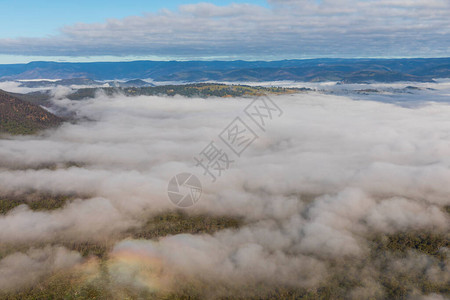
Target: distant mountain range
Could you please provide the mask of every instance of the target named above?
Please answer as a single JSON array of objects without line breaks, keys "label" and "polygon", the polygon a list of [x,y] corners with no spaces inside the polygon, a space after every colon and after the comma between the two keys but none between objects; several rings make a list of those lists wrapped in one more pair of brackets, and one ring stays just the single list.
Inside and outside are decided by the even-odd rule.
[{"label": "distant mountain range", "polygon": [[29,134],[34,133],[39,130],[50,128],[61,123],[62,119],[56,116],[39,106],[21,100],[10,94],[0,90],[0,133],[4,132],[12,134]]},{"label": "distant mountain range", "polygon": [[[145,79],[150,78],[156,81],[199,82],[208,81],[249,82],[288,80],[310,82],[335,81],[346,83],[387,82],[406,81],[429,82],[436,78],[450,78],[450,58],[415,58],[413,59],[312,59],[304,60],[262,61],[188,61],[184,62],[174,61],[95,62],[87,63],[32,62],[27,64],[9,64],[0,65],[0,80],[43,79],[66,79],[83,78],[93,80],[118,80]],[[143,82],[136,82],[129,85],[134,87]]]}]

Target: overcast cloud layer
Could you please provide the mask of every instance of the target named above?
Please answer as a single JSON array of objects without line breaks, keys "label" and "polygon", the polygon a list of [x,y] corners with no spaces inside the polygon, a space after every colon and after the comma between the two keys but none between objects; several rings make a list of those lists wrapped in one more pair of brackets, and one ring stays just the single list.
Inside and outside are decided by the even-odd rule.
[{"label": "overcast cloud layer", "polygon": [[225,57],[248,57],[269,59],[284,58],[318,57],[322,56],[335,57],[420,56],[424,57],[441,56],[448,56],[450,47],[450,20],[450,2],[446,0],[321,0],[269,0],[269,8],[247,4],[234,4],[226,6],[217,6],[207,3],[202,3],[180,6],[177,11],[163,10],[157,13],[149,13],[139,16],[131,16],[124,19],[110,19],[104,23],[88,24],[79,23],[61,28],[59,35],[40,38],[0,39],[0,54],[55,56],[126,55],[153,55],[180,58]]}]

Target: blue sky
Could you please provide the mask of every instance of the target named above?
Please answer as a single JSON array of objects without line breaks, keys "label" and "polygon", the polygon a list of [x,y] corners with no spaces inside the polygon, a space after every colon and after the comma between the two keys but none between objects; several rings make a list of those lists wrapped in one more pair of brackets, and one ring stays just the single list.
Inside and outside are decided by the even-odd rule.
[{"label": "blue sky", "polygon": [[75,61],[114,61],[144,59],[161,60],[219,59],[228,60],[232,59],[265,60],[322,57],[450,57],[450,1],[446,0],[282,0],[207,1],[201,2],[189,0],[162,1],[88,0],[67,1],[45,0],[0,0],[0,63],[19,63],[38,60]]},{"label": "blue sky", "polygon": [[[159,1],[139,0],[78,0],[74,1],[60,0],[47,0],[43,1],[35,0],[0,0],[0,9],[1,13],[0,24],[0,38],[35,37],[42,37],[57,34],[59,28],[79,22],[86,23],[104,22],[107,18],[122,18],[134,15],[140,15],[149,12],[156,12],[162,9],[174,10],[180,5],[192,3],[194,1],[182,0]],[[208,2],[223,6],[239,1],[218,0]],[[244,2],[267,6],[267,1],[251,0]]]}]

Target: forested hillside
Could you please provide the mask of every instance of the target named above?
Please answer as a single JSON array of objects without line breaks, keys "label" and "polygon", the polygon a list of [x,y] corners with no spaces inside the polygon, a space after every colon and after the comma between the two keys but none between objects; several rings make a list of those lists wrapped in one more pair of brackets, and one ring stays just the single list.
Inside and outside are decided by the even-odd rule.
[{"label": "forested hillside", "polygon": [[47,111],[39,106],[25,102],[5,92],[0,90],[0,132],[4,132],[12,134],[29,134],[34,133],[39,130],[46,129],[57,125],[61,123],[62,119]]}]

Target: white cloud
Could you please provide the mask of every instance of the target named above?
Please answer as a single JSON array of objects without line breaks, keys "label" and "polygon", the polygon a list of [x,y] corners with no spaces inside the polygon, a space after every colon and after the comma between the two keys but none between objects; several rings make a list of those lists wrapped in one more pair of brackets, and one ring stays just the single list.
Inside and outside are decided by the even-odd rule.
[{"label": "white cloud", "polygon": [[447,37],[450,32],[450,23],[448,17],[450,10],[450,2],[443,0],[426,1],[422,0],[399,1],[395,0],[374,1],[346,0],[322,1],[304,0],[302,1],[269,1],[272,7],[268,8],[246,4],[231,4],[227,6],[218,6],[208,3],[200,3],[181,6],[175,11],[163,10],[157,13],[150,13],[143,16],[132,16],[122,19],[110,19],[103,23],[86,24],[79,23],[63,27],[59,35],[45,38],[0,39],[0,52],[5,54],[82,56],[87,55],[154,55],[178,57],[232,56],[277,57],[334,56],[447,56],[450,45]]},{"label": "white cloud", "polygon": [[[196,173],[203,183],[203,197],[188,213],[226,214],[243,217],[248,224],[239,229],[222,231],[212,235],[177,235],[154,241],[118,240],[108,264],[112,279],[132,284],[145,283],[156,258],[164,280],[170,281],[174,274],[209,284],[208,292],[224,293],[230,285],[239,286],[263,282],[293,286],[315,286],[329,275],[330,261],[338,262],[350,259],[362,264],[368,254],[370,239],[373,235],[411,230],[432,230],[436,233],[448,230],[450,219],[441,208],[449,203],[450,158],[449,105],[431,102],[412,109],[385,103],[352,100],[347,97],[310,93],[272,97],[284,111],[283,117],[272,121],[269,128],[246,151],[213,185],[192,160],[249,103],[250,99],[203,99],[176,97],[108,97],[101,95],[94,99],[81,101],[54,100],[55,105],[66,108],[76,113],[77,121],[41,135],[0,140],[0,190],[2,194],[18,193],[36,190],[43,192],[85,194],[87,199],[73,201],[55,211],[34,211],[22,206],[0,217],[0,239],[6,247],[44,243],[57,243],[63,240],[114,241],[114,235],[148,220],[149,215],[175,209],[167,198],[166,190],[168,181],[175,174],[186,171]],[[379,287],[373,283],[373,264],[359,270],[356,263],[348,272],[363,276],[367,285],[355,291],[355,295],[379,293]],[[427,274],[439,277],[441,271],[430,268]],[[65,168],[65,162],[77,162],[80,166]],[[126,262],[131,257],[138,262],[133,264]],[[56,169],[42,168],[55,163]]]},{"label": "white cloud", "polygon": [[28,286],[36,282],[43,277],[52,274],[53,272],[63,270],[71,267],[76,264],[81,262],[81,257],[78,252],[68,250],[62,247],[52,247],[48,246],[42,249],[31,249],[25,253],[14,253],[5,257],[0,260],[0,290],[3,292],[21,288]]}]

